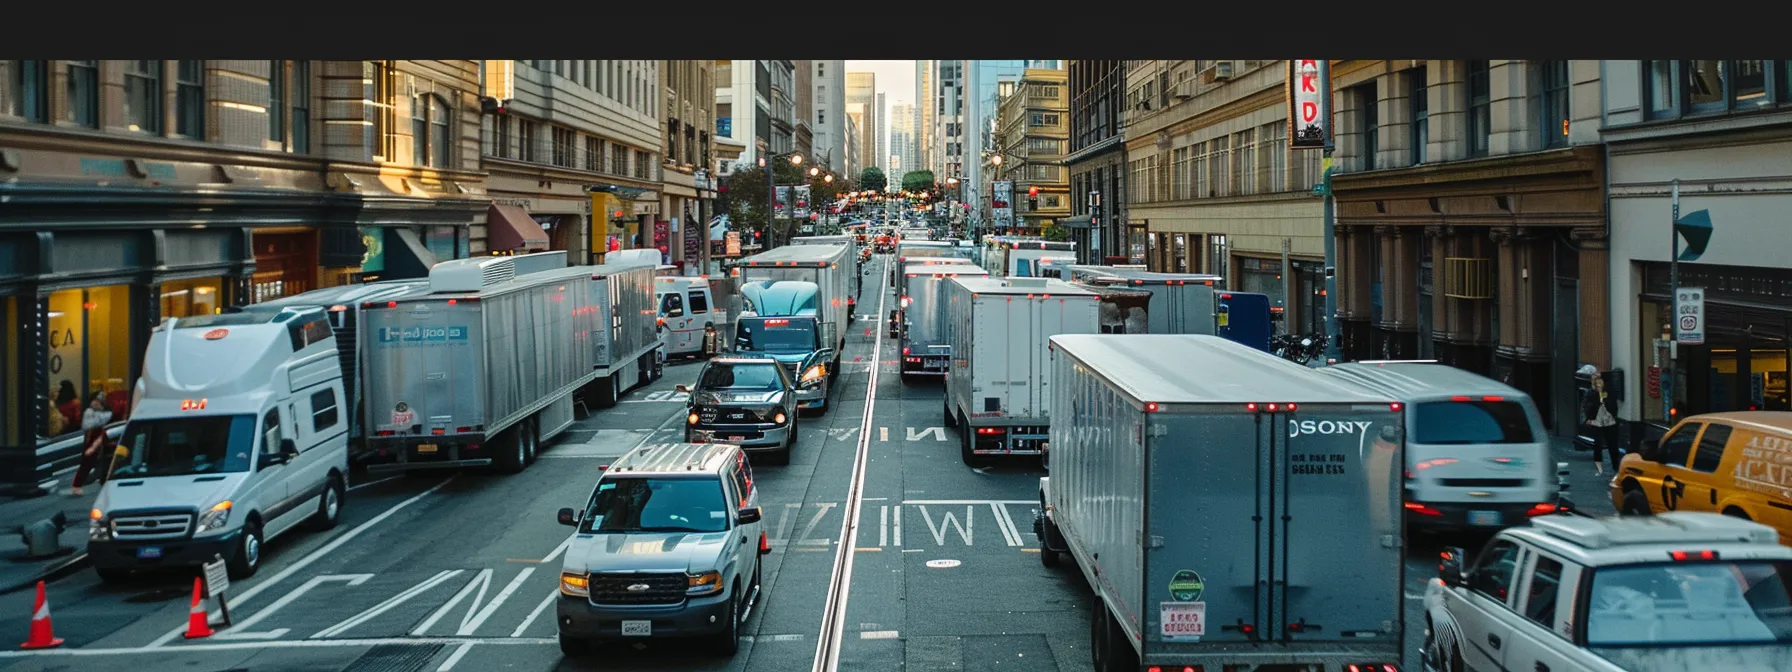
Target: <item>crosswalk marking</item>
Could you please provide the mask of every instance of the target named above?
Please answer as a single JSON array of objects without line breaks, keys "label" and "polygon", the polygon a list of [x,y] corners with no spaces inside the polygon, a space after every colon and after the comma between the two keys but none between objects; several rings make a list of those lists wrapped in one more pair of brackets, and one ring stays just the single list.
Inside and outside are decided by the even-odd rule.
[{"label": "crosswalk marking", "polygon": [[316,639],[337,636],[356,626],[367,622],[401,605],[417,596],[465,571],[457,569],[440,571],[434,576],[404,591],[369,609],[314,634],[309,638]]},{"label": "crosswalk marking", "polygon": [[314,577],[241,623],[215,635],[218,639],[261,640],[277,639],[290,632],[290,628],[277,628],[273,630],[261,632],[254,632],[249,629],[320,584],[331,581],[343,581],[350,586],[358,586],[373,578],[374,574],[350,574],[348,575],[324,575]]}]

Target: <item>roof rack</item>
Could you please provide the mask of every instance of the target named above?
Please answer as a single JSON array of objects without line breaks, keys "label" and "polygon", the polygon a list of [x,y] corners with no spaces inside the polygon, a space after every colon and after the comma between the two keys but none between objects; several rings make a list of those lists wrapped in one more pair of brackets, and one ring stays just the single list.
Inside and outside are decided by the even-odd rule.
[{"label": "roof rack", "polygon": [[1598,549],[1637,544],[1680,543],[1778,543],[1778,532],[1772,528],[1754,522],[1713,513],[1668,512],[1653,516],[1599,519],[1568,516],[1545,516],[1531,519],[1531,526],[1544,534],[1567,541],[1589,549]]}]

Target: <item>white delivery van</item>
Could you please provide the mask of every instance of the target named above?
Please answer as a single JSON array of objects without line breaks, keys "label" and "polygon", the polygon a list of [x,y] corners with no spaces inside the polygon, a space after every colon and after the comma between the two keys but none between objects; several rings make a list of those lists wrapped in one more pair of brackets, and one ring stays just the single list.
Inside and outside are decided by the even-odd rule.
[{"label": "white delivery van", "polygon": [[144,360],[143,392],[119,442],[119,457],[91,512],[88,555],[101,579],[118,582],[137,569],[197,566],[222,556],[233,578],[251,577],[261,565],[265,543],[308,520],[318,530],[333,528],[340,518],[346,488],[349,420],[336,341],[324,309],[313,308],[172,318],[153,330]]},{"label": "white delivery van", "polygon": [[667,356],[684,356],[701,357],[706,355],[704,348],[706,333],[716,326],[716,308],[707,276],[661,276],[655,278],[655,299],[658,306],[659,324],[666,341]]}]

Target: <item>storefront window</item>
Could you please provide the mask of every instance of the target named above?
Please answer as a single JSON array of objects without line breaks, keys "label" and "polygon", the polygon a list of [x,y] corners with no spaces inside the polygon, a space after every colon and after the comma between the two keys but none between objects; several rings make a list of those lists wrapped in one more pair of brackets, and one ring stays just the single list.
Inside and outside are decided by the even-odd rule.
[{"label": "storefront window", "polygon": [[1249,257],[1240,257],[1239,290],[1244,292],[1265,294],[1272,306],[1286,307],[1282,282],[1281,265],[1279,261]]},{"label": "storefront window", "polygon": [[40,429],[42,436],[58,436],[81,431],[82,415],[96,395],[115,422],[124,419],[129,409],[130,323],[129,286],[114,286],[56,291],[49,296],[47,369],[49,376],[47,426]]},{"label": "storefront window", "polygon": [[215,314],[221,313],[223,278],[204,278],[198,279],[166,282],[161,285],[160,298],[162,319]]}]

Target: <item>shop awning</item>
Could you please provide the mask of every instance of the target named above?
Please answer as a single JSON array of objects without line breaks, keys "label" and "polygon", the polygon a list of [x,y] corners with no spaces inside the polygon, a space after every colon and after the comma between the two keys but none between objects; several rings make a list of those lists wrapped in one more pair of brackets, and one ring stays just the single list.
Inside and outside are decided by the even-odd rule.
[{"label": "shop awning", "polygon": [[488,237],[488,249],[510,251],[546,251],[549,247],[549,237],[542,227],[526,212],[518,207],[493,203],[487,213]]}]

